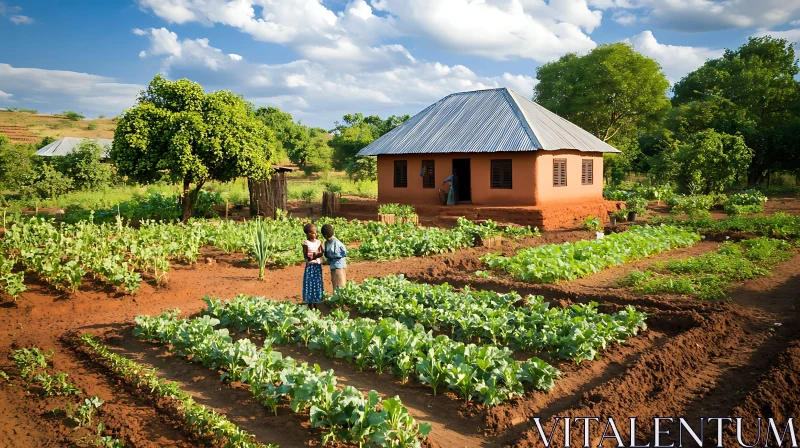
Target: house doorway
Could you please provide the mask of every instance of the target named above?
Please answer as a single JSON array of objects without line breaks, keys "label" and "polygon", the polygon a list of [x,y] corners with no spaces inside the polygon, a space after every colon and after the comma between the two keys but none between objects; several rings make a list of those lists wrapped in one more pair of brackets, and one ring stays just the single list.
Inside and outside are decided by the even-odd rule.
[{"label": "house doorway", "polygon": [[470,159],[453,159],[452,165],[453,167],[453,173],[455,173],[458,179],[457,187],[458,199],[459,202],[471,202],[471,182]]}]

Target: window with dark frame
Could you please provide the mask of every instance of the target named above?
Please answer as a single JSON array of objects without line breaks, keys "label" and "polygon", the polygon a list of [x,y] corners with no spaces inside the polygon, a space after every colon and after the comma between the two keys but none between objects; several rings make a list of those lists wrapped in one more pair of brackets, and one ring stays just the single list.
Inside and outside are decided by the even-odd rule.
[{"label": "window with dark frame", "polygon": [[553,159],[553,185],[556,187],[563,186],[567,186],[566,167],[567,163],[566,159]]},{"label": "window with dark frame", "polygon": [[435,177],[435,164],[434,160],[423,160],[422,163],[423,174],[422,183],[422,188],[436,188]]},{"label": "window with dark frame", "polygon": [[491,189],[512,189],[512,159],[502,159],[500,160],[491,160]]},{"label": "window with dark frame", "polygon": [[407,160],[395,160],[394,163],[394,188],[406,188],[408,179]]},{"label": "window with dark frame", "polygon": [[581,181],[582,185],[593,185],[593,159],[582,159],[582,168]]}]

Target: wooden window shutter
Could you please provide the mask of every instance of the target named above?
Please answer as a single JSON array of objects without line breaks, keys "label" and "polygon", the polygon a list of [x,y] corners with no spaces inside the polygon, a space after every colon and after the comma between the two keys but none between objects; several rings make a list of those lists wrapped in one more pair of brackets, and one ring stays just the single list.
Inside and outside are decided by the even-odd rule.
[{"label": "wooden window shutter", "polygon": [[491,160],[491,189],[512,189],[512,159],[503,159],[501,160]]},{"label": "wooden window shutter", "polygon": [[423,160],[422,162],[423,176],[422,183],[423,188],[436,188],[435,177],[435,160]]},{"label": "wooden window shutter", "polygon": [[582,159],[582,170],[581,179],[582,185],[593,185],[593,159]]},{"label": "wooden window shutter", "polygon": [[566,167],[567,163],[566,159],[554,159],[553,164],[553,186],[567,186],[567,174]]},{"label": "wooden window shutter", "polygon": [[394,163],[394,188],[406,188],[408,179],[407,164],[407,160],[395,160]]}]

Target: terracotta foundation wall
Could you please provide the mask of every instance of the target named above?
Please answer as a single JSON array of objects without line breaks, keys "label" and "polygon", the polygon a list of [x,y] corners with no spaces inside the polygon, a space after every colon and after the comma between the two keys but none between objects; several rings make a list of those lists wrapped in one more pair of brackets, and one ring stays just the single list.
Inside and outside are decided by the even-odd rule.
[{"label": "terracotta foundation wall", "polygon": [[[442,187],[442,183],[452,172],[452,159],[470,159],[472,205],[517,206],[534,206],[534,171],[535,153],[507,153],[478,154],[474,153],[455,153],[437,155],[430,154],[424,155],[411,154],[407,155],[386,155],[378,156],[378,203],[395,203],[441,205],[438,195],[438,188],[448,189],[449,183]],[[492,159],[512,159],[512,189],[490,189],[490,169]],[[408,160],[408,186],[404,188],[394,188],[394,160]],[[421,170],[423,160],[435,160],[435,170],[436,188],[422,188],[422,178],[419,174]]]},{"label": "terracotta foundation wall", "polygon": [[[570,150],[560,150],[558,151],[541,151],[537,153],[535,165],[535,176],[537,180],[535,199],[536,205],[551,205],[595,201],[602,201],[603,157],[601,153],[586,153]],[[567,165],[567,186],[553,186],[553,165],[554,159],[566,159]],[[582,159],[593,159],[593,185],[581,185],[582,165]]]}]

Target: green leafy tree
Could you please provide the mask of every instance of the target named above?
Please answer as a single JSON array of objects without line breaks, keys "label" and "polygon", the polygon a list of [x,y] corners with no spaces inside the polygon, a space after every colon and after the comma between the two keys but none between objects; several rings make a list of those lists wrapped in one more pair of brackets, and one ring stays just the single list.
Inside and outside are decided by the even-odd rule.
[{"label": "green leafy tree", "polygon": [[637,52],[627,43],[602,44],[583,56],[569,53],[557,60],[538,67],[536,76],[539,81],[534,90],[534,101],[586,130],[602,140],[614,144],[635,138],[645,130],[657,123],[671,105],[666,95],[669,84],[659,65],[656,61]]},{"label": "green leafy tree", "polygon": [[49,136],[45,136],[37,145],[36,143],[36,150],[40,149],[57,140],[53,137]]},{"label": "green leafy tree", "polygon": [[351,180],[357,181],[370,180],[377,180],[377,161],[375,157],[367,157],[358,157],[352,160],[347,166],[345,170]]},{"label": "green leafy tree", "polygon": [[5,135],[0,134],[0,185],[11,190],[17,191],[24,185],[25,179],[30,178],[33,172],[34,166],[32,159],[33,153],[35,149],[28,145],[22,144],[12,144]]},{"label": "green leafy tree", "polygon": [[350,173],[360,172],[369,173],[370,169],[364,170],[363,168],[375,165],[376,161],[362,161],[357,157],[357,153],[373,141],[409,119],[409,115],[398,116],[393,115],[384,120],[375,115],[366,117],[359,113],[345,115],[341,122],[336,122],[336,126],[331,132],[335,135],[329,144],[333,149],[333,166],[338,169],[343,169]]},{"label": "green leafy tree", "polygon": [[65,156],[54,158],[54,164],[57,169],[72,180],[76,189],[85,190],[104,188],[108,185],[110,180],[113,175],[113,170],[111,166],[101,162],[103,152],[103,148],[98,144],[96,140],[85,139],[69,154]]},{"label": "green leafy tree", "polygon": [[369,144],[376,138],[373,133],[373,127],[365,121],[363,114],[358,113],[354,114],[345,114],[341,122],[336,121],[336,126],[333,131],[334,136],[329,144],[333,149],[333,166],[338,169],[344,169],[351,160],[355,159],[358,152]]},{"label": "green leafy tree", "polygon": [[144,184],[158,182],[165,174],[170,180],[182,182],[182,218],[185,222],[192,215],[193,203],[205,181],[212,180],[226,182],[244,176],[262,180],[270,175],[270,168],[277,146],[273,132],[256,116],[252,105],[230,91],[205,92],[199,84],[183,79],[174,82],[157,75],[140,95],[135,106],[124,112],[118,123],[110,156],[119,174]]},{"label": "green leafy tree", "polygon": [[743,137],[720,133],[710,130],[697,133],[697,134],[678,149],[674,159],[679,168],[678,175],[679,184],[685,190],[693,194],[700,194],[719,193],[732,186],[741,178],[745,176],[753,156],[753,152],[745,143]]},{"label": "green leafy tree", "polygon": [[711,127],[719,132],[740,131],[746,143],[755,152],[748,173],[749,184],[760,183],[770,171],[799,169],[800,165],[790,165],[786,162],[799,163],[796,158],[786,158],[785,149],[792,147],[791,134],[785,132],[785,125],[800,114],[800,84],[795,78],[799,70],[793,44],[789,44],[786,40],[766,36],[751,39],[736,50],[727,50],[721,58],[710,60],[698,69],[681,79],[674,87],[673,105],[681,107],[695,103],[699,110],[716,101],[717,97],[725,100],[724,106],[731,111],[717,110],[726,113],[711,120]]},{"label": "green leafy tree", "polygon": [[25,184],[21,189],[24,196],[38,198],[56,198],[68,192],[73,190],[73,181],[67,176],[57,170],[51,163],[43,162],[23,181]]},{"label": "green leafy tree", "polygon": [[326,172],[332,169],[332,163],[333,149],[329,144],[330,137],[326,130],[319,128],[309,128],[310,137],[303,148],[302,159],[305,167],[314,172]]},{"label": "green leafy tree", "polygon": [[273,131],[276,139],[276,155],[275,160],[289,159],[294,163],[296,163],[289,154],[292,142],[295,138],[294,136],[296,124],[294,122],[291,114],[282,111],[278,108],[270,106],[268,107],[260,107],[256,109],[255,114],[267,127]]},{"label": "green leafy tree", "polygon": [[63,111],[61,115],[68,119],[68,120],[75,121],[79,121],[84,119],[86,117],[82,114],[74,111]]}]

